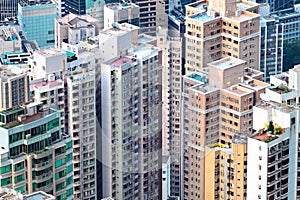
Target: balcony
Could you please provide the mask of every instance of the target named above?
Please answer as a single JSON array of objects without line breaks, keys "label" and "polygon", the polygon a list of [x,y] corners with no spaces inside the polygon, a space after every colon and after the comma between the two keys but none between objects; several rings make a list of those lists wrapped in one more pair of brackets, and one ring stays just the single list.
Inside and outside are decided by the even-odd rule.
[{"label": "balcony", "polygon": [[[46,148],[45,150],[34,152],[33,158],[34,157],[36,159],[38,159],[46,157],[52,154],[52,151]],[[50,136],[51,138],[51,134],[49,134]]]},{"label": "balcony", "polygon": [[34,176],[33,181],[35,181],[37,183],[43,182],[47,180],[52,179],[52,172],[51,171],[45,174],[43,174],[39,176]]},{"label": "balcony", "polygon": [[34,164],[34,168],[38,169],[39,171],[47,168],[51,166],[52,166],[53,162],[52,164],[52,160],[48,160],[49,161],[41,163],[37,164]]}]

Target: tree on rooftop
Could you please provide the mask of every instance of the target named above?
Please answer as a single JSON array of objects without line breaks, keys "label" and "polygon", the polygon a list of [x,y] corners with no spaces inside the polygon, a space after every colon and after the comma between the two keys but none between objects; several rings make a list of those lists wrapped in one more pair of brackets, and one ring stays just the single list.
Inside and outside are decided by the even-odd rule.
[{"label": "tree on rooftop", "polygon": [[272,121],[270,121],[268,127],[268,131],[272,131],[272,134],[274,130],[274,126]]}]

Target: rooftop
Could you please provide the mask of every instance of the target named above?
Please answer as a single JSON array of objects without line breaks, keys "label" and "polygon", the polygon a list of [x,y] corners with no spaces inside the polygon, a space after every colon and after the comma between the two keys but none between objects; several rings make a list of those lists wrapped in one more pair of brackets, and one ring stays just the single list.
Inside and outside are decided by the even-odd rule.
[{"label": "rooftop", "polygon": [[127,63],[132,63],[132,59],[128,57],[124,57],[120,58],[116,60],[115,60],[109,64],[113,65],[120,66]]},{"label": "rooftop", "polygon": [[113,10],[122,10],[135,8],[139,8],[140,7],[133,3],[123,2],[121,3],[110,3],[105,5],[105,7],[109,8]]},{"label": "rooftop", "polygon": [[23,200],[23,195],[20,193],[14,190],[6,188],[0,187],[0,199],[3,200]]},{"label": "rooftop", "polygon": [[138,57],[142,58],[146,58],[150,56],[155,55],[158,53],[158,48],[155,47],[151,45],[140,45],[136,48],[134,48],[134,50],[133,54],[137,56]]},{"label": "rooftop", "polygon": [[242,10],[246,10],[253,7],[258,6],[258,4],[253,2],[247,1],[244,1],[240,2],[236,4],[237,8],[238,9]]},{"label": "rooftop", "polygon": [[205,1],[198,1],[191,3],[185,6],[189,7],[194,8],[200,11],[205,11],[205,6],[208,6],[208,3]]},{"label": "rooftop", "polygon": [[23,114],[21,115],[20,114],[24,108],[20,107],[15,107],[17,108],[9,109],[11,110],[7,111],[8,110],[0,112],[1,115],[8,117],[8,115],[19,112],[17,115],[18,117],[20,116],[23,116],[22,117],[15,120],[10,122],[5,124],[0,125],[0,127],[7,129],[9,129],[18,126],[22,124],[27,124],[40,119],[44,118],[44,117],[56,112],[58,111],[52,109],[42,110],[38,110],[37,113],[30,115]]},{"label": "rooftop", "polygon": [[259,80],[253,79],[249,79],[245,78],[243,83],[238,84],[246,87],[249,88],[256,90],[265,89],[263,88],[268,88],[270,85],[267,83]]},{"label": "rooftop", "polygon": [[240,15],[230,16],[226,17],[229,18],[233,20],[241,22],[244,21],[252,19],[255,17],[259,17],[260,15],[246,11],[241,11],[241,14]]},{"label": "rooftop", "polygon": [[191,88],[197,91],[197,92],[206,93],[207,93],[219,90],[218,88],[213,87],[206,84],[199,84],[194,86]]},{"label": "rooftop", "polygon": [[7,80],[11,78],[16,78],[17,76],[22,77],[26,76],[26,73],[21,69],[17,67],[5,65],[6,66],[0,66],[0,77],[3,82],[9,81]]},{"label": "rooftop", "polygon": [[195,72],[185,75],[185,77],[195,80],[199,82],[203,82],[203,83],[208,79],[205,78],[200,74],[196,72]]},{"label": "rooftop", "polygon": [[153,42],[157,39],[156,38],[148,35],[143,34],[139,34],[138,39],[138,43],[140,44],[144,44],[148,43]]},{"label": "rooftop", "polygon": [[32,83],[30,86],[33,88],[38,88],[36,89],[46,87],[50,88],[58,86],[62,86],[63,84],[64,83],[60,80],[56,80],[52,81],[44,81],[36,83]]},{"label": "rooftop", "polygon": [[29,6],[40,5],[51,4],[55,4],[50,0],[31,0],[29,1],[20,1],[19,3],[22,7]]},{"label": "rooftop", "polygon": [[258,70],[257,70],[247,67],[246,69],[245,67],[244,74],[246,76],[252,77],[256,77],[264,74],[262,73],[264,72],[262,72]]},{"label": "rooftop", "polygon": [[[79,19],[84,21],[87,22],[94,22],[98,23],[97,19],[94,18],[88,15],[79,15],[81,16],[71,13],[61,18],[58,18],[57,21],[62,24],[68,24],[73,25],[72,22],[74,23],[74,22],[79,20]],[[76,19],[75,21],[71,21],[75,19]]]},{"label": "rooftop", "polygon": [[14,41],[18,40],[21,41],[20,37],[15,28],[13,27],[1,27],[0,30],[0,41]]},{"label": "rooftop", "polygon": [[254,91],[245,87],[241,86],[238,84],[236,85],[234,85],[229,88],[223,90],[225,90],[231,92],[238,95],[243,96],[243,95],[253,93]]},{"label": "rooftop", "polygon": [[207,15],[207,13],[203,12],[204,13],[200,13],[189,16],[190,18],[202,23],[206,22],[214,18],[212,17]]},{"label": "rooftop", "polygon": [[232,154],[230,155],[234,154],[232,150],[227,146],[223,144],[219,143],[215,143],[217,144],[213,144],[207,147],[210,148],[208,149],[215,151],[222,151],[228,154]]},{"label": "rooftop", "polygon": [[60,55],[66,55],[66,52],[58,49],[52,48],[48,48],[40,50],[39,50],[34,53],[42,55],[47,58],[50,57]]},{"label": "rooftop", "polygon": [[230,57],[226,57],[219,60],[215,61],[214,61],[210,63],[207,64],[210,66],[214,66],[218,68],[223,69],[223,70],[228,69],[235,66],[245,63],[245,61],[237,58]]},{"label": "rooftop", "polygon": [[286,86],[282,85],[279,86],[273,86],[269,87],[269,89],[279,94],[283,94],[288,93],[293,91]]},{"label": "rooftop", "polygon": [[285,113],[289,113],[293,112],[298,109],[299,109],[298,107],[290,106],[285,104],[281,104],[276,102],[270,101],[266,102],[263,102],[259,104],[256,105],[256,107],[267,110],[273,109],[278,110]]},{"label": "rooftop", "polygon": [[39,192],[35,192],[31,194],[25,196],[26,198],[26,200],[55,200],[55,197],[42,191],[37,191]]}]

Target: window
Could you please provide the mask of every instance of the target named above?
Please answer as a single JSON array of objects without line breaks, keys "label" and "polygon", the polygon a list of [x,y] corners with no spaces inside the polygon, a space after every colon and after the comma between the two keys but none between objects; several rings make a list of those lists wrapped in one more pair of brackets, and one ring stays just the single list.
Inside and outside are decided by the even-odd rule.
[{"label": "window", "polygon": [[14,180],[15,184],[16,184],[24,180],[25,180],[25,178],[24,174],[22,174],[20,175],[15,177]]},{"label": "window", "polygon": [[11,165],[7,165],[9,166],[4,166],[0,168],[0,174],[2,174],[6,173],[11,172]]},{"label": "window", "polygon": [[1,186],[5,186],[11,184],[12,182],[12,178],[10,177],[8,178],[2,179],[1,182]]},{"label": "window", "polygon": [[67,143],[66,144],[66,149],[72,148],[72,141],[71,141]]}]

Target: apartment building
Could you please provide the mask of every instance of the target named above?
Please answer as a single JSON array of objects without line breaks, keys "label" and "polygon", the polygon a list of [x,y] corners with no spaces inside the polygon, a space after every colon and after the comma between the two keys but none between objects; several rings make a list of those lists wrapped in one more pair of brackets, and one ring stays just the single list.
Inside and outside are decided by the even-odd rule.
[{"label": "apartment building", "polygon": [[60,128],[60,115],[59,111],[53,109],[44,107],[42,102],[35,102],[21,106],[17,106],[4,110],[0,112],[1,118],[1,125],[0,129],[2,137],[1,144],[1,186],[11,188],[23,193],[32,193],[41,190],[53,194],[59,199],[73,199],[73,185],[72,162],[72,141],[70,137],[61,133]]},{"label": "apartment building", "polygon": [[186,63],[186,73],[198,71],[207,66],[207,63],[229,56],[245,60],[246,62],[246,66],[254,69],[258,69],[259,63],[259,43],[260,27],[258,11],[258,7],[252,7],[252,12],[239,9],[240,5],[238,3],[231,1],[221,1],[216,0],[208,2],[202,1],[192,3],[186,6],[186,35],[185,33],[186,41]]},{"label": "apartment building", "polygon": [[236,134],[232,140],[232,145],[230,148],[223,145],[219,143],[208,146],[206,150],[207,152],[205,158],[205,199],[246,199],[247,195],[247,137]]},{"label": "apartment building", "polygon": [[55,21],[55,47],[59,49],[63,48],[62,47],[62,43],[72,44],[73,45],[77,44],[81,41],[86,41],[90,38],[92,38],[99,34],[99,24],[98,20],[88,15],[77,15],[71,13],[61,18],[56,18]]},{"label": "apartment building", "polygon": [[299,109],[295,107],[284,104],[272,102],[265,102],[254,107],[253,116],[253,127],[256,131],[248,138],[248,142],[247,191],[247,199],[299,199],[299,194],[298,189],[299,185],[299,181],[297,181],[299,170],[298,163],[298,145]]},{"label": "apartment building", "polygon": [[182,87],[181,76],[183,75],[184,61],[184,37],[183,39],[184,31],[184,16],[180,13],[173,11],[169,16],[169,23],[168,30],[161,28],[157,33],[157,46],[164,49],[163,54],[162,85],[163,103],[162,107],[163,111],[163,124],[167,124],[162,127],[163,133],[163,155],[170,155],[170,196],[180,196],[180,180],[179,176],[180,168],[181,134],[180,127],[181,91]]},{"label": "apartment building", "polygon": [[72,135],[73,143],[73,149],[74,155],[73,159],[74,187],[74,199],[97,199],[96,180],[96,102],[96,79],[95,75],[96,71],[100,66],[97,64],[98,54],[87,48],[86,49],[81,45],[67,45],[62,48],[67,51],[66,79],[65,86],[67,97],[67,103],[65,108],[66,118],[66,122],[65,126],[68,132]]},{"label": "apartment building", "polygon": [[73,160],[72,171],[74,179],[73,189],[74,195],[74,199],[97,199],[96,194],[96,127],[96,101],[95,96],[96,90],[95,71],[101,67],[96,64],[99,55],[93,45],[86,42],[82,42],[74,45],[62,42],[61,49],[49,48],[34,52],[34,57],[31,61],[33,74],[31,86],[35,95],[35,100],[40,100],[61,110],[61,122],[65,124],[61,127],[64,132],[72,137],[73,149]]},{"label": "apartment building", "polygon": [[261,71],[245,68],[245,61],[231,57],[227,57],[208,64],[209,68],[209,72],[203,71],[201,73],[195,72],[183,76],[182,125],[182,130],[183,134],[181,144],[181,180],[182,184],[181,191],[182,198],[189,199],[205,199],[205,167],[206,145],[220,144],[223,148],[230,148],[233,144],[233,137],[239,133],[242,138],[252,132],[252,114],[253,106],[260,102],[260,95],[264,93],[269,84],[263,82],[254,78],[262,79]]},{"label": "apartment building", "polygon": [[156,0],[147,1],[141,0],[134,0],[136,1],[131,1],[140,7],[140,17],[139,15],[140,21],[140,28],[139,32],[141,33],[145,33],[151,35],[156,35],[156,31],[157,29],[160,25],[160,21],[164,21],[167,22],[167,15],[163,15],[163,14],[168,13],[168,7],[169,1],[167,0],[166,1],[160,0],[162,1]]},{"label": "apartment building", "polygon": [[140,17],[140,7],[133,3],[122,2],[124,3],[114,3],[106,4],[104,7],[104,29],[111,28],[113,23],[120,23],[120,24],[124,23],[128,23],[137,26],[139,26],[140,22],[139,15]]},{"label": "apartment building", "polygon": [[0,74],[0,92],[1,96],[0,101],[0,110],[6,110],[14,107],[29,101],[30,97],[29,82],[29,77],[27,73],[21,71],[15,70],[15,72],[13,67],[9,67],[1,66],[0,69],[1,69]]},{"label": "apartment building", "polygon": [[211,137],[217,136],[219,129],[219,101],[220,89],[205,84],[207,79],[207,75],[195,72],[185,75],[183,78],[183,82],[182,119],[182,129],[183,135],[181,143],[181,178],[180,182],[182,183],[181,188],[181,196],[185,199],[204,199],[205,190],[204,185],[205,163],[205,154],[206,138],[210,134]]},{"label": "apartment building", "polygon": [[[161,66],[160,52],[159,49],[146,43],[152,39],[143,36],[137,37],[137,29],[128,29],[122,25],[106,30],[100,33],[101,39],[106,46],[107,51],[103,52],[108,58],[112,55],[120,55],[104,62],[101,66],[101,113],[102,149],[102,183],[103,197],[111,197],[115,199],[161,199],[161,147]],[[116,41],[122,41],[119,46],[119,49],[108,49],[111,45],[115,45]]]}]

